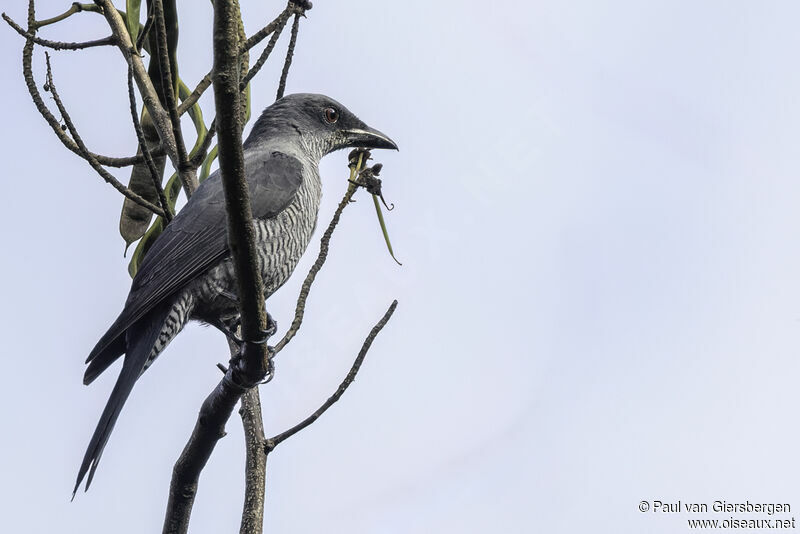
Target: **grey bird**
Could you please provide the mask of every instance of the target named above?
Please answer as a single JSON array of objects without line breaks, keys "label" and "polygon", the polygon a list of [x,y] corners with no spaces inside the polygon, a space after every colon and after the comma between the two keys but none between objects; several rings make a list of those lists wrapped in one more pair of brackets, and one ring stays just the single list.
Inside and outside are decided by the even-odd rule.
[{"label": "grey bird", "polygon": [[[136,381],[189,320],[198,320],[215,326],[230,336],[239,320],[235,278],[227,237],[227,222],[222,185],[218,171],[204,181],[151,247],[134,278],[123,311],[88,355],[84,383],[89,384],[121,356],[125,355],[121,371],[82,461],[73,493],[73,498],[84,477],[88,489],[109,436]],[[396,144],[384,134],[366,125],[342,105],[327,96],[314,94],[297,94],[284,97],[264,110],[244,144],[245,175],[249,186],[258,254],[267,298],[287,281],[307,246],[316,224],[321,194],[321,183],[318,165],[323,156],[335,150],[351,147],[398,149]]]}]

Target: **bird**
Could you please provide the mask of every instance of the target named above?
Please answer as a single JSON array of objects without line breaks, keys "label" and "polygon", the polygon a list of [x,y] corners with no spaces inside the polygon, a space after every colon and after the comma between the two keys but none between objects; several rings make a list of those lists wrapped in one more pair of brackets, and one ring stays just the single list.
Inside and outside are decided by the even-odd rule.
[{"label": "bird", "polygon": [[[138,379],[189,321],[195,320],[217,327],[230,337],[240,318],[231,253],[227,240],[227,217],[220,173],[216,171],[203,182],[151,246],[134,277],[123,310],[89,354],[83,382],[88,385],[124,354],[121,370],[82,460],[73,492],[73,498],[85,477],[88,490],[109,437],[124,405]],[[243,144],[244,164],[253,216],[257,254],[266,297],[270,296],[287,281],[308,245],[316,225],[322,190],[319,163],[323,156],[343,148],[397,149],[396,143],[383,133],[368,126],[337,101],[324,95],[304,93],[284,96],[263,111]]]}]

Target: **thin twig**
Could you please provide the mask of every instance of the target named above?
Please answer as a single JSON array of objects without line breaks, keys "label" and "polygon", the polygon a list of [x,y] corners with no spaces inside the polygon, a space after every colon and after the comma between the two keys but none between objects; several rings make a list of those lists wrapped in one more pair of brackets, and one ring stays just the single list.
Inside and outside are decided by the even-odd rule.
[{"label": "thin twig", "polygon": [[182,115],[190,109],[199,99],[205,91],[211,84],[212,81],[211,76],[211,71],[203,77],[203,78],[192,92],[178,107],[178,114]]},{"label": "thin twig", "polygon": [[294,3],[290,1],[285,9],[272,21],[263,28],[254,34],[242,44],[240,52],[243,52],[251,49],[276,30],[279,25],[283,26],[290,15],[297,9]]},{"label": "thin twig", "polygon": [[345,208],[350,202],[356,190],[354,187],[349,187],[339,204],[328,227],[320,240],[320,248],[318,256],[308,273],[302,285],[296,306],[295,316],[289,329],[280,341],[275,345],[274,350],[275,355],[279,352],[289,343],[299,330],[303,320],[306,302],[312,285],[315,279],[317,274],[326,261],[329,250],[330,241],[333,233]]},{"label": "thin twig", "polygon": [[[152,28],[155,19],[152,14],[148,14],[146,21],[139,34],[136,41],[135,45],[136,53],[140,54],[142,49],[145,45],[145,43],[149,37],[149,33]],[[152,3],[151,6],[152,11]]]},{"label": "thin twig", "polygon": [[[23,75],[26,85],[37,110],[49,125],[56,136],[66,148],[80,157],[84,157],[82,152],[73,140],[63,131],[59,122],[51,113],[44,102],[33,74],[32,65],[32,59],[35,41],[26,38],[26,43],[23,49],[22,59]],[[90,156],[103,165],[121,168],[144,162],[143,157],[138,155],[119,158],[89,152]],[[29,29],[26,33],[34,36],[35,30],[30,24],[30,13],[35,13],[32,0],[29,4]]]},{"label": "thin twig", "polygon": [[280,35],[286,24],[291,13],[291,11],[286,10],[278,17],[278,23],[265,49],[251,69],[241,81],[239,85],[240,90],[243,91],[247,85],[260,70],[266,62],[275,46]]},{"label": "thin twig", "polygon": [[166,197],[161,181],[161,175],[158,171],[147,144],[139,118],[134,87],[132,64],[128,64],[128,89],[131,115],[139,144],[153,181],[154,186],[157,192],[160,204],[164,212],[168,224],[172,219],[173,215]]},{"label": "thin twig", "polygon": [[396,308],[398,301],[394,300],[378,323],[372,329],[365,340],[358,355],[346,377],[339,386],[334,394],[318,409],[303,421],[291,428],[267,440],[265,446],[267,454],[276,448],[279,444],[315,422],[319,417],[341,398],[345,391],[354,380],[362,364],[373,341],[390,319]]},{"label": "thin twig", "polygon": [[52,18],[34,22],[33,28],[36,29],[61,21],[76,13],[85,11],[98,13],[100,9],[96,4],[81,4],[77,2],[73,2],[70,8],[63,13]]},{"label": "thin twig", "polygon": [[209,148],[216,132],[216,116],[212,121],[201,144],[198,148],[194,157],[190,159],[189,164],[192,168],[197,169],[202,165],[206,157]]},{"label": "thin twig", "polygon": [[135,80],[145,106],[158,132],[164,150],[169,157],[174,167],[179,168],[176,142],[169,113],[162,106],[156,91],[139,54],[135,52],[135,45],[131,41],[126,24],[119,12],[114,7],[110,0],[95,0],[103,9],[103,13],[117,41],[117,46],[127,61],[130,61],[133,67]]},{"label": "thin twig", "polygon": [[105,38],[84,42],[66,42],[49,40],[37,37],[33,34],[26,31],[22,28],[6,14],[2,13],[2,17],[17,33],[26,38],[41,46],[57,50],[80,50],[95,47],[112,45],[116,44],[114,36],[109,36]]},{"label": "thin twig", "polygon": [[96,172],[108,183],[132,201],[153,212],[154,214],[164,216],[165,214],[163,210],[132,191],[122,184],[99,164],[96,159],[91,156],[73,123],[71,118],[66,109],[58,94],[54,84],[50,62],[49,54],[46,53],[47,77],[47,84],[67,128],[82,154]]},{"label": "thin twig", "polygon": [[161,77],[161,85],[163,93],[165,106],[168,111],[176,146],[177,162],[177,170],[187,198],[191,196],[198,184],[195,172],[187,166],[188,160],[187,152],[182,133],[175,94],[175,87],[171,70],[169,49],[167,41],[167,34],[163,3],[163,0],[153,0],[154,23],[157,37],[156,41],[157,55]]},{"label": "thin twig", "polygon": [[276,99],[281,99],[284,95],[289,69],[292,61],[299,29],[300,14],[295,14],[295,15],[291,31],[291,35],[281,76],[277,93]]}]

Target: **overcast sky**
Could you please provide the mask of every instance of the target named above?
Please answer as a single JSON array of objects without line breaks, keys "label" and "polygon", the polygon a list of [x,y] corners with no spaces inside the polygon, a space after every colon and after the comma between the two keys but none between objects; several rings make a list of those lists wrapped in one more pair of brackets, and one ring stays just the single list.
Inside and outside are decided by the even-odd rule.
[{"label": "overcast sky", "polygon": [[[401,152],[379,153],[386,199],[397,207],[385,216],[401,268],[389,258],[367,194],[347,209],[309,302],[303,330],[277,359],[277,378],[261,390],[268,434],[281,432],[317,408],[342,380],[367,333],[395,297],[398,311],[374,344],[354,386],[320,421],[280,447],[269,459],[265,533],[684,532],[689,519],[800,518],[797,408],[800,404],[800,155],[799,4],[789,1],[368,2],[319,0],[303,21],[286,92],[325,92],[398,142]],[[0,394],[4,435],[0,460],[4,532],[157,532],[161,528],[172,466],[191,431],[201,402],[221,377],[214,364],[227,359],[225,339],[215,330],[189,325],[137,384],[115,428],[90,491],[68,502],[80,460],[118,373],[117,365],[88,388],[82,385],[85,357],[122,308],[130,284],[117,227],[122,197],[57,141],[30,101],[20,71],[21,38],[6,28],[0,34],[4,126],[0,131],[5,177],[3,183],[2,337],[6,376]],[[95,151],[119,156],[133,154],[122,56],[109,49],[52,53],[57,86],[87,144]],[[241,425],[235,415],[202,476],[191,532],[232,532],[239,528],[245,463]],[[191,88],[209,70],[211,9],[207,2],[181,2],[180,74]],[[669,514],[638,511],[641,500],[712,504],[714,500],[790,503],[791,514]],[[346,152],[324,159],[321,225],[327,223],[346,186]],[[290,324],[299,284],[316,254],[316,239],[291,280],[266,304],[282,331]],[[102,16],[81,14],[41,32],[43,37],[74,42],[108,35]],[[253,84],[253,108],[258,111],[273,101],[288,35],[283,35],[273,61]],[[285,4],[242,1],[248,34],[265,25]],[[40,2],[40,19],[57,14],[70,2]],[[15,0],[2,8],[22,24],[25,1]],[[35,74],[44,84],[43,53],[37,50]],[[201,102],[209,121],[214,107],[210,92]]]}]

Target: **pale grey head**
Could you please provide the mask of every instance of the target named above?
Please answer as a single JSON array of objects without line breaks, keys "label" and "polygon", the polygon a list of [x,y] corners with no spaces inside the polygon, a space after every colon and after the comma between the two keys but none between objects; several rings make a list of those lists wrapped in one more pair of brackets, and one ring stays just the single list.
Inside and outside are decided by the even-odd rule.
[{"label": "pale grey head", "polygon": [[398,149],[396,143],[383,133],[367,125],[344,106],[332,98],[321,94],[300,93],[284,96],[265,109],[255,124],[244,145],[245,149],[263,143],[298,143],[317,160],[327,154],[338,149],[361,147],[369,148]]}]

